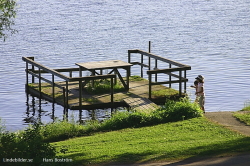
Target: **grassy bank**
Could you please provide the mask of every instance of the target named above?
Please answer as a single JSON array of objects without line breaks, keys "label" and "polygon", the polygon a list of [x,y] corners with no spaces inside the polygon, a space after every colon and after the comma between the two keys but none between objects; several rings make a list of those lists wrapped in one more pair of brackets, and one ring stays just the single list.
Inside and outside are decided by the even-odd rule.
[{"label": "grassy bank", "polygon": [[244,124],[250,125],[250,106],[246,106],[248,107],[245,107],[241,110],[234,113],[234,117],[235,117],[240,120],[240,121],[246,123]]},{"label": "grassy bank", "polygon": [[111,116],[113,118],[107,119],[101,123],[94,121],[89,121],[86,125],[74,124],[74,120],[70,123],[63,121],[59,121],[54,123],[50,123],[42,126],[40,131],[44,138],[47,142],[58,141],[74,137],[84,136],[92,134],[96,132],[104,132],[123,129],[128,128],[135,128],[155,125],[165,123],[178,121],[202,116],[203,114],[198,105],[190,102],[186,97],[180,101],[177,102],[173,101],[169,101],[161,108],[157,110],[153,111],[149,113],[137,112],[131,111],[133,112],[117,112]]},{"label": "grassy bank", "polygon": [[73,159],[74,162],[84,164],[82,165],[95,164],[102,164],[104,163],[108,165],[112,163],[129,163],[152,162],[176,160],[197,156],[208,156],[242,152],[249,151],[250,147],[248,146],[250,142],[250,138],[231,131],[219,125],[210,122],[204,117],[199,118],[194,118],[189,120],[157,125],[149,127],[136,128],[132,128],[109,132],[99,133],[86,137],[81,137],[59,142],[51,143],[56,147],[58,154],[64,158],[68,158]]},{"label": "grassy bank", "polygon": [[229,154],[249,151],[250,138],[236,133],[217,124],[211,122],[202,116],[202,112],[197,104],[191,102],[186,98],[177,102],[169,101],[160,109],[149,113],[131,112],[117,112],[111,118],[106,120],[102,123],[95,121],[90,121],[84,126],[74,122],[59,121],[44,125],[36,124],[23,131],[12,133],[6,131],[0,125],[0,158],[25,158],[34,159],[33,164],[19,163],[19,165],[39,165],[44,164],[43,158],[62,158],[75,161],[71,163],[45,163],[48,165],[86,165],[97,164],[108,165],[112,163],[124,163],[157,162],[161,161],[185,159],[191,157]]}]

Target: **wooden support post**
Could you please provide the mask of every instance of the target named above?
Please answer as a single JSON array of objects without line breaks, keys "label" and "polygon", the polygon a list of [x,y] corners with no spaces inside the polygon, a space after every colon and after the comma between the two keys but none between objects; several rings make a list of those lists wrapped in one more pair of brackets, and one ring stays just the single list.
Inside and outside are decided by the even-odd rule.
[{"label": "wooden support post", "polygon": [[[95,76],[95,70],[91,70],[91,71],[92,74],[90,75]],[[92,87],[94,87],[94,84],[95,80],[91,80],[92,82]]]},{"label": "wooden support post", "polygon": [[148,70],[151,70],[151,59],[152,58],[148,57]]},{"label": "wooden support post", "polygon": [[68,81],[66,81],[66,108],[68,112],[68,91],[69,93],[68,86]]},{"label": "wooden support post", "polygon": [[79,110],[81,113],[82,109],[82,87],[83,89],[82,85],[82,81],[80,79],[79,84]]},{"label": "wooden support post", "polygon": [[65,112],[66,104],[66,98],[65,100],[66,97],[65,92],[65,88],[63,86],[63,100],[64,110]]},{"label": "wooden support post", "polygon": [[[32,76],[32,83],[35,83],[35,78],[36,77]],[[34,72],[34,65],[32,63],[32,72]],[[30,57],[28,58],[34,61],[34,57]]]},{"label": "wooden support post", "polygon": [[[169,75],[169,88],[171,88],[171,72]],[[171,66],[173,65],[169,64],[169,68],[171,68]]]},{"label": "wooden support post", "polygon": [[[35,83],[35,78],[36,77],[32,76],[32,83]],[[34,72],[35,68],[34,70],[34,65],[32,63],[32,72]]]},{"label": "wooden support post", "polygon": [[42,94],[41,89],[41,69],[39,67],[39,105],[41,109],[41,98]]},{"label": "wooden support post", "polygon": [[149,41],[149,54],[151,51],[151,41]]},{"label": "wooden support post", "polygon": [[182,84],[181,79],[182,75],[182,71],[179,71],[179,96],[181,96],[182,92]]},{"label": "wooden support post", "polygon": [[[148,62],[149,70],[151,70],[151,58],[149,56],[148,59],[149,57]],[[149,54],[151,51],[151,41],[149,41]]]},{"label": "wooden support post", "polygon": [[[184,84],[184,93],[186,93],[187,86],[186,88],[186,86],[187,82],[185,80]],[[184,78],[186,79],[187,74],[186,76],[186,70],[184,70]]]},{"label": "wooden support post", "polygon": [[80,65],[79,70],[79,77],[82,77],[82,67]]},{"label": "wooden support post", "polygon": [[29,81],[28,68],[28,62],[26,62],[26,71],[25,69],[26,73],[26,86],[25,84],[26,88],[25,86],[26,92],[27,93],[29,93],[29,85],[28,87]]},{"label": "wooden support post", "polygon": [[[114,80],[114,83],[116,86],[117,82],[117,74],[119,77],[119,73],[117,68],[114,68],[114,73],[116,76]],[[121,79],[121,78],[120,77],[120,79]]]},{"label": "wooden support post", "polygon": [[28,62],[26,62],[26,71],[25,69],[26,73],[26,83],[28,86]]},{"label": "wooden support post", "polygon": [[141,76],[143,79],[143,54],[141,54]]},{"label": "wooden support post", "polygon": [[151,99],[151,93],[152,87],[150,86],[152,86],[151,82],[152,84],[152,74],[149,74],[149,99]]},{"label": "wooden support post", "polygon": [[[158,67],[157,59],[155,59],[155,69],[154,69],[155,71]],[[155,75],[155,82],[157,82],[157,72]]]},{"label": "wooden support post", "polygon": [[127,72],[126,77],[127,89],[125,90],[129,91],[129,78],[131,74],[130,71],[131,73],[131,66],[128,66],[126,69],[126,74]]},{"label": "wooden support post", "polygon": [[113,111],[114,105],[114,80],[115,79],[111,78],[111,113]]},{"label": "wooden support post", "polygon": [[52,93],[53,103],[55,103],[55,84],[54,75],[52,73]]}]

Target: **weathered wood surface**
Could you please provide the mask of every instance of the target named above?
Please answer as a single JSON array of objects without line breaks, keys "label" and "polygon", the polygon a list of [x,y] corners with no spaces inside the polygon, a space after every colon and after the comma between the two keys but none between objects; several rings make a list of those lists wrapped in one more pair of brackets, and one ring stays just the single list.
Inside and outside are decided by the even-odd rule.
[{"label": "weathered wood surface", "polygon": [[125,103],[132,109],[134,109],[134,110],[148,113],[149,112],[157,109],[158,108],[160,107],[148,99],[146,98],[133,98],[129,97],[129,98],[124,99]]},{"label": "weathered wood surface", "polygon": [[93,62],[81,63],[77,63],[75,64],[86,69],[92,70],[105,69],[114,68],[125,67],[132,66],[132,64],[118,60],[112,60],[108,61],[101,61]]}]

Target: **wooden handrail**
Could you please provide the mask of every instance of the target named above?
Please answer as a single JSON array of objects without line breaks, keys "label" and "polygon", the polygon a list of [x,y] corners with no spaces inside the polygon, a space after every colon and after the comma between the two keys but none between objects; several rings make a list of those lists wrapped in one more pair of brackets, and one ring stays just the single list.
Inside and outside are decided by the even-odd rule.
[{"label": "wooden handrail", "polygon": [[157,55],[155,55],[151,53],[147,52],[137,49],[135,50],[128,50],[128,53],[139,53],[152,58],[163,61],[164,62],[166,62],[179,67],[186,67],[189,65],[182,64],[178,62],[165,58],[161,57]]},{"label": "wooden handrail", "polygon": [[46,67],[26,57],[22,57],[22,60],[35,66],[47,72],[52,74],[65,80],[65,81],[69,81],[70,77],[68,77],[52,69]]},{"label": "wooden handrail", "polygon": [[178,71],[191,70],[191,67],[189,66],[184,66],[186,67],[173,68],[163,69],[149,70],[148,69],[147,74],[151,74],[164,73]]}]

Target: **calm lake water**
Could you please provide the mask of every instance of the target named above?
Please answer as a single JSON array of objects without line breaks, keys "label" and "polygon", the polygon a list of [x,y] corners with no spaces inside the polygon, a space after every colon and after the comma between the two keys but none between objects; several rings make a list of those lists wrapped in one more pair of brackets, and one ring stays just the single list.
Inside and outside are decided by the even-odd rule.
[{"label": "calm lake water", "polygon": [[[52,0],[48,1],[26,0],[19,0],[17,16],[15,20],[15,27],[19,32],[0,44],[0,116],[9,130],[23,129],[27,125],[26,121],[33,121],[40,117],[43,122],[51,122],[52,112],[52,104],[46,101],[42,102],[42,112],[39,113],[39,106],[37,98],[27,97],[25,91],[25,64],[22,60],[21,56],[34,56],[36,61],[51,68],[74,67],[76,62],[83,62],[119,59],[127,60],[127,49],[135,49],[148,50],[148,41],[152,42],[151,52],[155,54],[192,66],[192,70],[187,72],[189,81],[187,85],[191,85],[198,74],[204,75],[205,79],[206,101],[206,111],[235,111],[244,107],[244,103],[250,99],[250,21],[250,0],[244,0],[159,0],[155,1],[147,0],[120,0],[116,1],[110,0],[101,1],[91,0],[86,1],[70,0],[66,1]],[[61,106],[55,105],[54,112],[55,116],[62,120],[63,110]],[[69,115],[77,118],[79,111],[69,111]],[[188,89],[189,94],[194,98],[194,90]],[[90,118],[87,111],[83,113],[83,118]],[[139,73],[138,69],[134,68],[133,73]],[[102,114],[100,110],[97,114]]]}]

